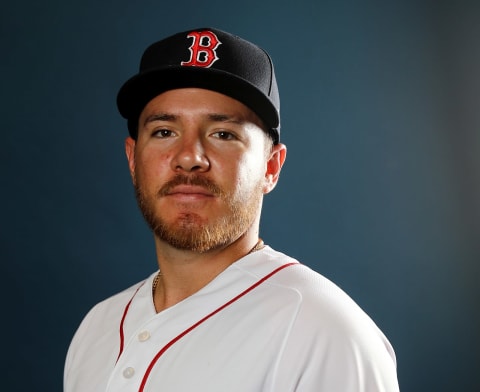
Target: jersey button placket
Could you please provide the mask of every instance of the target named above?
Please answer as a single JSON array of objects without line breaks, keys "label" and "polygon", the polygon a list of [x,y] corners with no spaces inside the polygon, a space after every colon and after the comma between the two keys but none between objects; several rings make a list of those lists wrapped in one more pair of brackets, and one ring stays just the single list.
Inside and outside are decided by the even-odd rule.
[{"label": "jersey button placket", "polygon": [[[126,367],[123,371],[122,374],[125,379],[131,379],[135,374],[135,370],[134,368],[129,366],[130,367]],[[150,339],[151,336],[149,331],[147,330],[143,330],[145,331],[140,332],[137,336],[139,342],[144,342]]]}]

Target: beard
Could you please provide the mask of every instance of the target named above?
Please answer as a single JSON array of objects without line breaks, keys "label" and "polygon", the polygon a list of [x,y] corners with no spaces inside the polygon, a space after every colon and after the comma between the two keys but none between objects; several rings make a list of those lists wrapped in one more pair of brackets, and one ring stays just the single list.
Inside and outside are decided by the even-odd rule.
[{"label": "beard", "polygon": [[[261,181],[259,181],[251,187],[247,187],[241,193],[228,194],[212,181],[202,176],[195,175],[191,176],[178,175],[170,181],[163,185],[154,197],[149,196],[138,181],[135,184],[135,191],[137,202],[146,222],[157,238],[164,241],[177,249],[187,250],[202,253],[212,250],[221,248],[233,242],[246,232],[253,224],[261,207],[263,194]],[[162,216],[161,211],[157,211],[156,204],[158,199],[167,195],[172,188],[183,184],[201,186],[208,190],[212,195],[220,199],[226,207],[226,213],[222,216],[214,218],[204,218],[192,211],[182,213],[172,222],[167,222]]]}]

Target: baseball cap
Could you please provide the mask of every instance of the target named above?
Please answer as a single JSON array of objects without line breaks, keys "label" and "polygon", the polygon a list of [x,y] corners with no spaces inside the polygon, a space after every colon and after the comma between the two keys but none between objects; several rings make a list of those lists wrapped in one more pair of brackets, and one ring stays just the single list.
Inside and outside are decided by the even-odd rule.
[{"label": "baseball cap", "polygon": [[175,34],[151,45],[144,52],[140,63],[139,72],[124,83],[117,96],[117,105],[120,113],[127,121],[130,136],[136,139],[137,133],[138,119],[142,110],[149,101],[161,93],[172,89],[193,87],[206,89],[218,92],[240,101],[256,113],[265,124],[275,144],[279,142],[280,130],[280,105],[279,94],[272,61],[268,53],[256,45],[239,37],[215,28],[200,28]]}]

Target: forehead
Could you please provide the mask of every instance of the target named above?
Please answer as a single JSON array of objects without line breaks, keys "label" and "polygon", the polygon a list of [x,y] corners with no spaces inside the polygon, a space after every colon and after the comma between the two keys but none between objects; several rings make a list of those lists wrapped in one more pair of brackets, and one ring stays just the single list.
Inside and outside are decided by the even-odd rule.
[{"label": "forehead", "polygon": [[239,101],[223,94],[209,90],[197,88],[182,88],[167,91],[157,96],[148,102],[142,111],[140,117],[140,125],[144,122],[146,117],[160,113],[167,113],[178,117],[187,116],[196,116],[216,114],[235,118],[239,121],[252,123],[264,129],[263,123],[257,115],[249,108]]}]

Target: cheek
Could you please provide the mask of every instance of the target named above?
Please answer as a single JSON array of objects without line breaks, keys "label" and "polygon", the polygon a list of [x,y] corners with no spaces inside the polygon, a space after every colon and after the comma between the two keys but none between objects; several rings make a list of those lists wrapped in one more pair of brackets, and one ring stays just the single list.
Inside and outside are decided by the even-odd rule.
[{"label": "cheek", "polygon": [[237,166],[236,170],[237,176],[235,179],[237,188],[242,192],[251,192],[256,190],[260,187],[263,191],[264,177],[265,171],[266,169],[263,161],[259,161],[258,159],[252,160],[245,159],[237,162]]},{"label": "cheek", "polygon": [[168,162],[168,154],[164,154],[152,152],[145,152],[140,153],[136,158],[136,163],[135,172],[137,181],[140,181],[143,187],[148,187],[152,186],[156,187],[165,180],[166,173],[169,168]]}]

